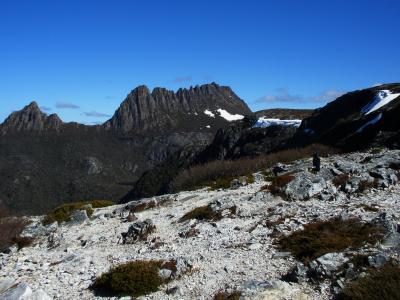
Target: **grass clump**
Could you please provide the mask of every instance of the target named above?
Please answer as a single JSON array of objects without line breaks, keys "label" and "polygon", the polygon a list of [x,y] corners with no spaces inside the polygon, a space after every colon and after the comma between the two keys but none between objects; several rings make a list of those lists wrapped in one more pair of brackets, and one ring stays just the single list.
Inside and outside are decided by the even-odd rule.
[{"label": "grass clump", "polygon": [[369,269],[366,276],[360,277],[346,286],[337,297],[338,300],[400,300],[400,267],[393,263],[387,263],[382,269]]},{"label": "grass clump", "polygon": [[174,266],[173,261],[169,262],[157,261],[132,261],[116,267],[98,277],[90,287],[97,295],[104,296],[126,296],[137,297],[158,291],[160,285],[161,285],[169,281],[160,277],[159,272],[160,268],[166,268],[176,272],[176,262]]},{"label": "grass clump", "polygon": [[339,218],[334,218],[329,220],[316,222],[305,225],[303,230],[297,231],[287,236],[281,237],[278,241],[278,245],[282,250],[291,252],[298,259],[304,262],[307,262],[328,253],[335,252],[340,252],[348,248],[359,248],[366,244],[374,244],[383,238],[385,232],[384,228],[375,226],[371,224],[361,222],[358,218],[352,218],[347,220],[343,220]]},{"label": "grass clump", "polygon": [[214,211],[208,206],[200,206],[202,207],[198,207],[187,213],[179,219],[179,222],[183,222],[188,220],[195,219],[200,221],[205,220],[210,220],[217,221],[221,219],[222,218],[221,214],[217,213]]},{"label": "grass clump", "polygon": [[[51,212],[47,214],[42,222],[45,225],[51,224],[57,221],[59,223],[69,221],[71,214],[75,211],[80,210],[84,206],[90,204],[94,208],[99,208],[114,205],[115,203],[111,201],[103,200],[95,200],[91,201],[87,201],[70,203],[64,204],[58,207]],[[94,211],[90,208],[86,208],[87,215],[90,217]]]},{"label": "grass clump", "polygon": [[215,294],[213,300],[239,300],[242,294],[240,291],[231,292],[227,292],[221,291],[223,292],[217,292],[219,293]]}]

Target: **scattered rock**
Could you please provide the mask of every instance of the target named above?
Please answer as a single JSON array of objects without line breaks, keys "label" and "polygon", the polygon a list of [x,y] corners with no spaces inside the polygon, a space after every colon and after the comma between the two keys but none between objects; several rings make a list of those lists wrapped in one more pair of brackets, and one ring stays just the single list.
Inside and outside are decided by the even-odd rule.
[{"label": "scattered rock", "polygon": [[72,213],[70,218],[72,219],[68,222],[71,224],[81,224],[89,220],[86,210],[77,210]]},{"label": "scattered rock", "polygon": [[130,243],[134,243],[142,239],[144,239],[153,231],[155,227],[151,219],[145,219],[147,220],[137,222],[133,224],[129,227],[127,232],[125,232],[121,233],[122,238],[122,242],[123,244]]}]

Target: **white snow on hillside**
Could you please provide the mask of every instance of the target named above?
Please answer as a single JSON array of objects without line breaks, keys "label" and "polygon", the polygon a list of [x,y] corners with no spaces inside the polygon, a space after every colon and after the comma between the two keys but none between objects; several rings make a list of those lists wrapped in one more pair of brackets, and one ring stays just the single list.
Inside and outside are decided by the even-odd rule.
[{"label": "white snow on hillside", "polygon": [[211,117],[215,118],[215,114],[210,111],[211,110],[206,109],[204,112],[205,114]]},{"label": "white snow on hillside", "polygon": [[389,90],[380,90],[377,94],[372,101],[363,108],[362,107],[362,112],[365,114],[369,114],[373,112],[386,105],[395,99],[400,96],[400,93],[394,94]]},{"label": "white snow on hillside", "polygon": [[299,127],[301,123],[301,120],[297,119],[291,120],[287,120],[275,119],[262,117],[258,119],[258,120],[252,128],[259,127],[263,128],[276,125],[287,126],[292,126]]},{"label": "white snow on hillside", "polygon": [[382,117],[382,113],[379,113],[376,117],[369,121],[361,127],[355,132],[360,133],[365,129],[363,128],[365,128],[370,125],[372,125],[378,122]]},{"label": "white snow on hillside", "polygon": [[231,114],[225,110],[223,109],[218,109],[217,111],[219,112],[220,116],[228,121],[232,121],[239,120],[243,119],[244,117],[243,115],[235,114]]}]

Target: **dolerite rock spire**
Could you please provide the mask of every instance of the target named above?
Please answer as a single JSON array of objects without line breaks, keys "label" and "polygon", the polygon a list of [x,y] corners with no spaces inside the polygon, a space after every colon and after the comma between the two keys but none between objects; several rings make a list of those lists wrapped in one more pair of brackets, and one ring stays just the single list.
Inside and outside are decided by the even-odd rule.
[{"label": "dolerite rock spire", "polygon": [[19,132],[40,132],[44,130],[52,129],[57,130],[61,126],[62,122],[59,117],[55,114],[48,116],[40,110],[36,102],[32,101],[29,105],[25,106],[22,110],[14,112],[0,125],[0,133],[3,134]]},{"label": "dolerite rock spire", "polygon": [[[198,128],[206,126],[209,123],[215,123],[215,120],[210,120],[209,116],[204,115],[204,110],[215,111],[221,109],[225,110],[231,114],[237,114],[244,115],[251,114],[251,110],[248,107],[229,87],[221,86],[215,83],[211,83],[186,89],[179,89],[176,93],[164,88],[154,88],[152,92],[144,85],[139,86],[130,93],[117,110],[112,118],[103,125],[107,129],[111,129],[120,132],[141,132],[157,130],[162,130],[168,127],[170,129],[190,126]],[[228,122],[225,120],[219,120],[218,122]]]}]

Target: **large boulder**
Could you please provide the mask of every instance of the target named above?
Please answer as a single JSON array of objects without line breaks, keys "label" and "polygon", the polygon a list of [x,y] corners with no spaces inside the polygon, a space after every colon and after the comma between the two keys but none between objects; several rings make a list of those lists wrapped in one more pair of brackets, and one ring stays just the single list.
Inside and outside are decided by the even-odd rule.
[{"label": "large boulder", "polygon": [[300,172],[302,173],[295,174],[295,178],[285,186],[284,192],[288,200],[307,200],[321,193],[327,186],[326,181],[321,177],[317,175],[307,172]]}]

